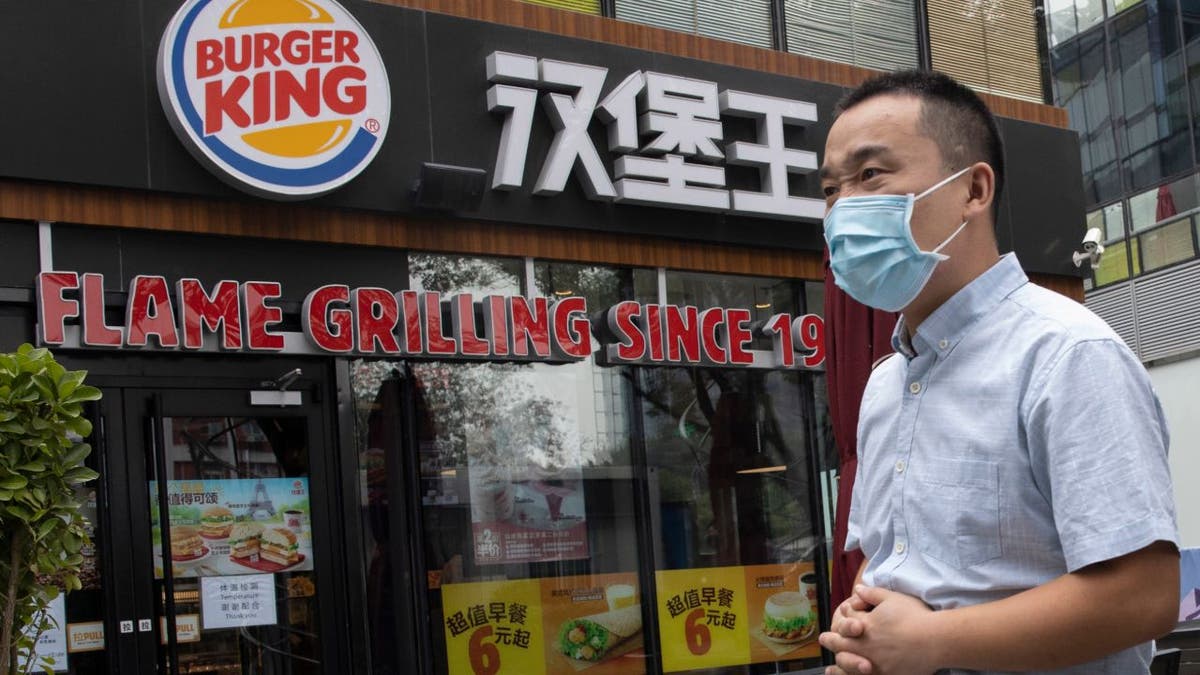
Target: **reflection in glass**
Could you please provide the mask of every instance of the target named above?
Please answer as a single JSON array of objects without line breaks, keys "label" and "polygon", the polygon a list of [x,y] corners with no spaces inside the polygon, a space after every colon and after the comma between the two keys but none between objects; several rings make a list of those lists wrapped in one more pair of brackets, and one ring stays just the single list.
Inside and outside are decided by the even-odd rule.
[{"label": "reflection in glass", "polygon": [[[217,673],[225,675],[264,675],[278,673],[321,673],[318,610],[312,553],[307,418],[276,416],[251,418],[169,417],[162,420],[166,457],[174,600],[180,633],[178,649],[180,673]],[[218,617],[204,617],[204,630],[199,629],[204,608],[214,601],[202,599],[203,578],[263,574],[275,584],[263,594],[274,604],[274,623],[217,629]],[[150,499],[156,578],[163,575],[157,491],[152,484]],[[243,609],[255,612],[253,621],[268,621],[270,609],[251,607],[248,598]],[[163,580],[154,582],[161,608],[166,591]]]},{"label": "reflection in glass", "polygon": [[1165,0],[1157,3],[1146,3],[1123,13],[1113,21],[1110,46],[1113,62],[1115,96],[1121,106],[1123,122],[1122,134],[1128,156],[1124,158],[1123,165],[1127,185],[1137,189],[1152,185],[1191,166],[1187,83],[1185,75],[1184,56],[1178,34],[1178,8],[1175,0]]},{"label": "reflection in glass", "polygon": [[1124,202],[1117,202],[1103,208],[1106,236],[1108,240],[1121,238],[1125,236],[1124,211]]},{"label": "reflection in glass", "polygon": [[1130,199],[1129,206],[1133,232],[1145,231],[1182,214],[1188,214],[1196,210],[1200,204],[1200,189],[1197,185],[1197,180],[1200,176],[1194,174],[1167,184],[1156,187],[1134,196]]},{"label": "reflection in glass", "polygon": [[[719,369],[598,367],[594,358],[566,364],[422,361],[354,361],[352,369],[366,536],[373,672],[407,672],[386,653],[394,631],[388,614],[397,604],[389,590],[387,523],[407,506],[387,503],[387,463],[400,461],[399,474],[416,473],[424,607],[434,673],[472,673],[464,646],[474,639],[479,659],[545,658],[546,672],[570,672],[597,662],[595,673],[643,673],[658,636],[657,626],[643,626],[643,614],[668,602],[653,572],[721,566],[731,574],[771,575],[778,565],[790,570],[786,588],[760,588],[745,620],[763,631],[768,597],[778,604],[802,594],[813,609],[808,626],[816,621],[817,576],[823,578],[828,542],[823,533],[832,521],[836,460],[827,419],[823,375],[813,372]],[[583,296],[593,315],[624,299],[659,303],[659,271],[535,260],[528,288],[522,289],[523,260],[410,257],[412,287],[447,292],[527,294],[552,300]],[[787,280],[671,272],[664,276],[667,303],[712,307],[745,307],[760,321],[778,313],[821,311],[821,285]],[[759,674],[819,664],[812,629],[789,637],[804,642],[778,654],[762,642],[750,659],[756,663],[711,672]],[[527,609],[540,597],[546,653],[530,655],[486,632],[492,628],[519,643]]]},{"label": "reflection in glass", "polygon": [[[1183,0],[1180,7],[1185,47],[1186,68],[1188,73],[1191,107],[1194,114],[1200,110],[1200,0]],[[1195,150],[1198,158],[1200,158],[1200,121],[1192,119],[1192,127]]]},{"label": "reflection in glass", "polygon": [[1048,17],[1051,47],[1067,41],[1079,31],[1076,19],[1074,0],[1046,0],[1045,7]]},{"label": "reflection in glass", "polygon": [[524,261],[516,258],[494,258],[454,256],[413,252],[408,257],[410,289],[421,291],[437,291],[444,294],[455,293],[471,293],[478,296],[490,293],[515,295],[521,293],[524,270]]},{"label": "reflection in glass", "polygon": [[1072,126],[1080,132],[1080,149],[1086,200],[1091,204],[1107,200],[1120,193],[1121,188],[1114,134],[1109,105],[1108,74],[1105,63],[1104,31],[1092,31],[1051,50],[1051,60],[1056,86],[1056,103],[1067,109]]}]

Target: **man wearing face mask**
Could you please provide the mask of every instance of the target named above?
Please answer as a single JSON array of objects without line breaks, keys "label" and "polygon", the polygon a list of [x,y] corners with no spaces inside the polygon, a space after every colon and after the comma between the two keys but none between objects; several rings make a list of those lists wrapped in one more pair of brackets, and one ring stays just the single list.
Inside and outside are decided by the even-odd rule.
[{"label": "man wearing face mask", "polygon": [[903,312],[892,340],[897,353],[874,368],[863,397],[859,425],[859,459],[845,548],[861,548],[866,558],[853,596],[839,607],[820,643],[837,655],[829,673],[921,675],[938,671],[1010,671],[1128,675],[1148,672],[1155,639],[1175,627],[1179,570],[1176,528],[1166,456],[1168,437],[1160,406],[1142,364],[1103,321],[1077,303],[1028,282],[1015,254],[999,255],[994,229],[1004,174],[1002,147],[994,119],[977,95],[943,74],[909,71],[878,76],[846,96],[828,136],[821,178],[828,206],[824,225],[835,282],[853,298],[877,309]]}]

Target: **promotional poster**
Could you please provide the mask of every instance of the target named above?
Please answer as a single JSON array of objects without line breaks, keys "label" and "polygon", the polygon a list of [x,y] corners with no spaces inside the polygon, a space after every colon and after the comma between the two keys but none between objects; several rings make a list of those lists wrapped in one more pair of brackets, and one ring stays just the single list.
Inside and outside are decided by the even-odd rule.
[{"label": "promotional poster", "polygon": [[[167,481],[170,531],[170,552],[174,577],[200,577],[313,570],[308,479],[286,478]],[[156,483],[150,482],[151,508],[156,577],[162,577],[162,530],[159,520]]]}]

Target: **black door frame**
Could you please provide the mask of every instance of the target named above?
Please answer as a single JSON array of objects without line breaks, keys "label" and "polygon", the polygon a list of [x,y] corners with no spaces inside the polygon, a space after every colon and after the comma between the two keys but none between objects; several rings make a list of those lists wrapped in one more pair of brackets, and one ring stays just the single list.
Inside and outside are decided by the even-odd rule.
[{"label": "black door frame", "polygon": [[[225,414],[269,414],[290,409],[249,406],[249,390],[261,388],[280,374],[299,366],[305,373],[290,389],[303,392],[310,431],[309,475],[314,527],[314,555],[319,562],[317,576],[323,669],[349,673],[369,673],[368,655],[362,641],[363,617],[355,609],[364,605],[365,588],[361,583],[363,564],[356,519],[346,520],[357,504],[357,458],[353,444],[345,445],[346,438],[353,440],[353,423],[330,404],[342,403],[334,359],[282,357],[266,358],[218,355],[153,355],[68,353],[59,356],[68,368],[89,370],[88,383],[101,388],[105,395],[98,404],[94,443],[104,455],[99,497],[104,500],[96,528],[104,544],[102,583],[105,587],[106,615],[104,619],[110,673],[117,675],[158,672],[160,610],[156,606],[150,537],[148,492],[130,489],[135,485],[149,485],[147,461],[150,405],[155,393],[162,395],[164,415],[193,414],[180,407],[198,392],[224,390],[231,395]],[[138,619],[152,618],[152,631],[144,634],[137,630]],[[133,634],[119,633],[119,620],[134,620]]]}]

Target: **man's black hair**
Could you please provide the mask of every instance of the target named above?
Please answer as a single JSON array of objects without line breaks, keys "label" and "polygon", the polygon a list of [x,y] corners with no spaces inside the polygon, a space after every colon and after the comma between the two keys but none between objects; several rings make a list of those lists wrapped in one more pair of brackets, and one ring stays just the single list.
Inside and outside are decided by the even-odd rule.
[{"label": "man's black hair", "polygon": [[981,98],[972,90],[945,74],[934,71],[903,70],[877,76],[864,82],[843,97],[836,108],[836,115],[867,100],[882,95],[916,96],[922,103],[919,127],[923,134],[937,142],[947,171],[956,171],[978,161],[989,163],[995,174],[995,190],[992,215],[998,222],[1000,200],[1005,177],[1003,145],[995,118]]}]

